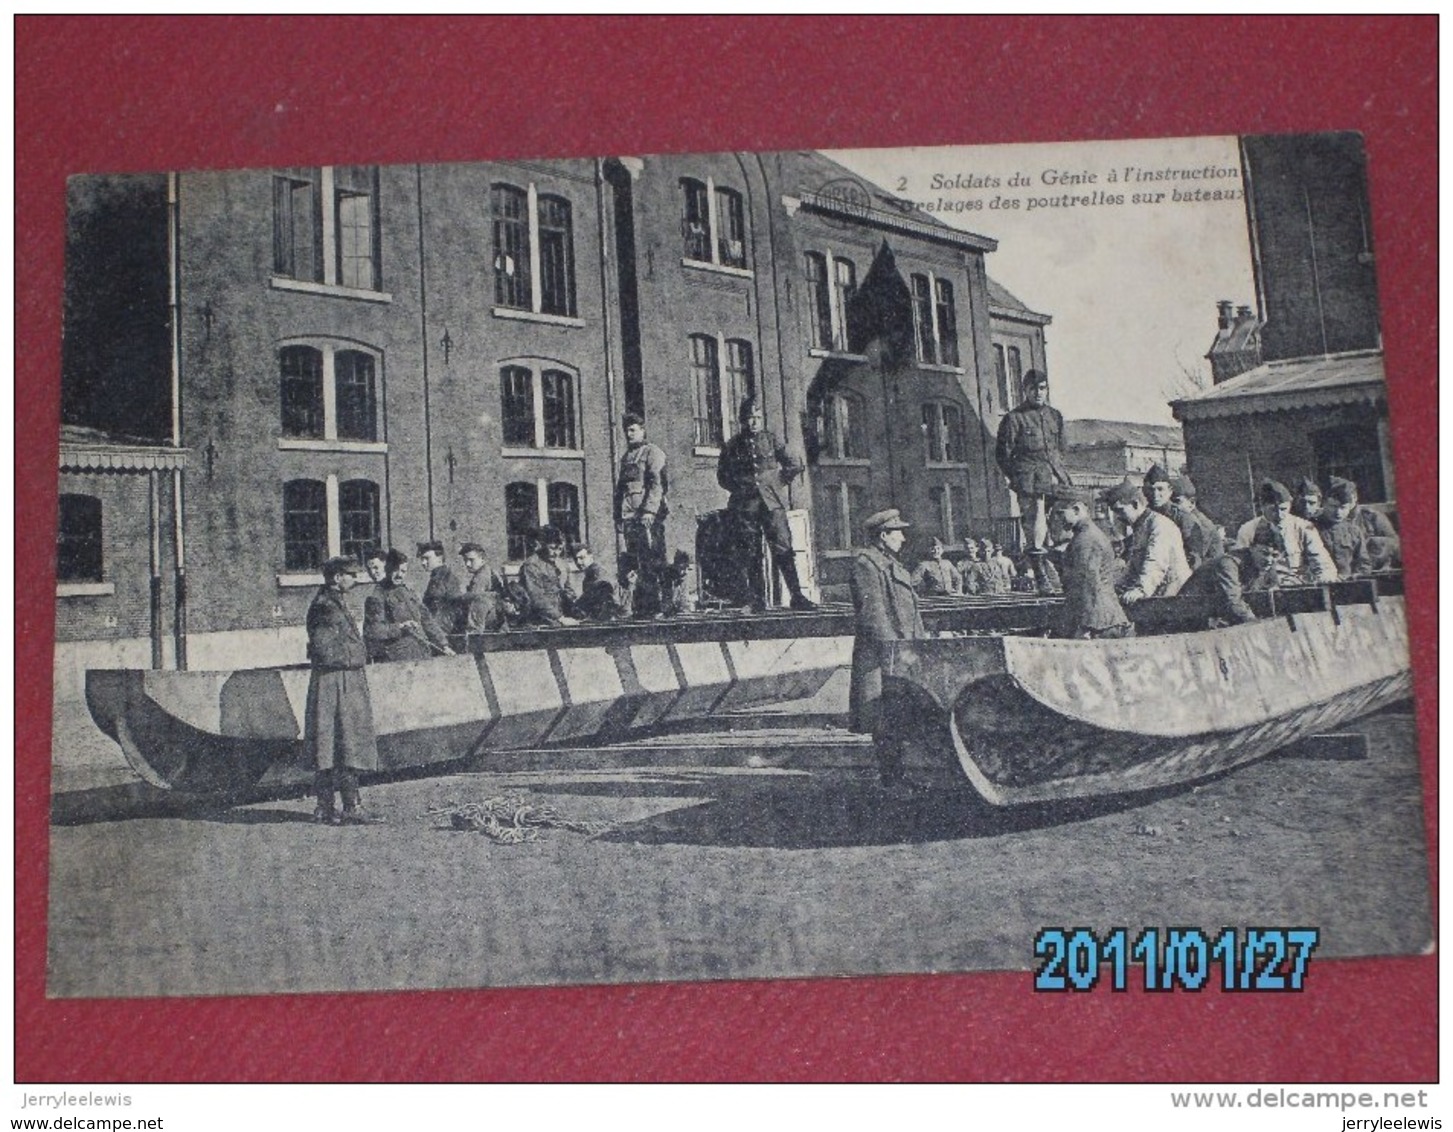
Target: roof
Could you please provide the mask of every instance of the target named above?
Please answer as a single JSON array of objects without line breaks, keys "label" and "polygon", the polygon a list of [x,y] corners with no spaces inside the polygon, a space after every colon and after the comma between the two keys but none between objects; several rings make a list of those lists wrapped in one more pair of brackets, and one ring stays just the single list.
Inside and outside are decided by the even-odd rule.
[{"label": "roof", "polygon": [[1386,392],[1383,357],[1381,350],[1281,360],[1267,363],[1193,396],[1170,403],[1177,420],[1186,420],[1356,403],[1385,401]]},{"label": "roof", "polygon": [[910,234],[978,251],[994,251],[999,243],[994,239],[948,225],[904,199],[891,193],[817,151],[787,151],[770,156],[780,160],[781,181],[789,208],[800,206],[828,215],[847,218],[867,225]]},{"label": "roof", "polygon": [[1179,425],[1162,425],[1140,422],[1131,422],[1095,419],[1080,419],[1065,421],[1065,441],[1067,449],[1078,449],[1112,447],[1137,447],[1179,449],[1183,450],[1185,446],[1182,431]]},{"label": "roof", "polygon": [[1244,315],[1237,314],[1229,327],[1218,328],[1216,336],[1206,355],[1207,358],[1228,353],[1240,353],[1257,349],[1259,342],[1259,334],[1262,323],[1255,315]]},{"label": "roof", "polygon": [[59,464],[63,472],[143,471],[184,468],[188,449],[170,447],[164,443],[108,434],[96,429],[65,424],[61,429]]},{"label": "roof", "polygon": [[1052,320],[1051,316],[1031,310],[1024,303],[991,277],[986,277],[987,288],[991,313],[1044,325],[1049,324]]}]

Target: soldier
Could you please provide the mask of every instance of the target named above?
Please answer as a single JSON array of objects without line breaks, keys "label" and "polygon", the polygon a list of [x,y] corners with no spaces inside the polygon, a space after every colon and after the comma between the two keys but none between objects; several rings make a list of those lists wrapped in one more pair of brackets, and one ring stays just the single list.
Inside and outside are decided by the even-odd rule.
[{"label": "soldier", "polygon": [[1142,489],[1151,509],[1160,514],[1173,518],[1171,513],[1173,492],[1173,476],[1161,465],[1155,462],[1145,474]]},{"label": "soldier", "polygon": [[1195,570],[1177,595],[1178,598],[1201,598],[1210,600],[1212,612],[1208,617],[1208,627],[1217,628],[1256,620],[1256,615],[1244,599],[1244,593],[1265,588],[1274,583],[1274,572],[1271,568],[1271,554],[1265,546],[1237,547],[1205,562]]},{"label": "soldier", "polygon": [[1323,510],[1324,498],[1322,490],[1313,479],[1304,476],[1298,484],[1291,508],[1291,514],[1310,522],[1316,522]]},{"label": "soldier", "polygon": [[582,572],[577,609],[585,620],[600,622],[630,617],[632,604],[630,591],[618,592],[616,585],[606,576],[604,568],[594,560],[593,554],[588,546],[581,544],[572,548],[571,557],[577,568]]},{"label": "soldier", "polygon": [[[307,612],[308,657],[311,665],[304,724],[305,743],[315,768],[316,822],[327,825],[376,823],[381,820],[362,809],[357,773],[378,769],[378,753],[366,672],[366,647],[344,598],[357,582],[358,564],[348,556],[329,558],[322,566],[324,581]],[[341,793],[343,808],[341,818],[336,809],[336,795]]]},{"label": "soldier", "polygon": [[1069,638],[1114,638],[1134,636],[1134,629],[1118,599],[1114,588],[1115,558],[1111,542],[1095,521],[1093,515],[1094,494],[1090,489],[1056,484],[1049,492],[1056,522],[1072,534],[1064,553],[1062,574],[1064,602],[1056,635]]},{"label": "soldier", "polygon": [[1359,526],[1366,538],[1366,545],[1364,569],[1368,571],[1386,570],[1400,564],[1400,539],[1390,520],[1380,512],[1360,505],[1356,484],[1341,477],[1332,476],[1322,517],[1327,521],[1325,527],[1318,523],[1325,540],[1329,530],[1343,523],[1352,523]]},{"label": "soldier", "polygon": [[1189,476],[1181,475],[1171,481],[1171,502],[1168,516],[1174,520],[1181,532],[1188,564],[1193,571],[1202,564],[1220,557],[1224,552],[1224,537],[1220,527],[1196,507],[1196,488]]},{"label": "soldier", "polygon": [[966,538],[965,543],[966,558],[962,570],[965,593],[973,595],[980,595],[992,592],[992,578],[990,570],[981,559],[978,545],[973,538]]},{"label": "soldier", "polygon": [[997,463],[1018,500],[1025,543],[1037,586],[1043,591],[1048,586],[1041,566],[1048,547],[1048,528],[1044,495],[1054,484],[1071,482],[1064,468],[1064,423],[1062,415],[1048,404],[1048,378],[1041,370],[1030,369],[1023,378],[1024,402],[1006,414],[999,426],[996,450]]},{"label": "soldier", "polygon": [[1012,582],[997,557],[993,539],[983,538],[980,543],[985,580],[987,585],[985,592],[991,594],[1009,593]]},{"label": "soldier", "polygon": [[463,592],[462,586],[444,561],[444,548],[441,541],[418,542],[417,550],[422,566],[429,571],[429,579],[422,597],[423,606],[442,623],[451,623]]},{"label": "soldier", "polygon": [[516,611],[508,600],[503,579],[488,563],[484,548],[478,543],[469,542],[460,546],[459,551],[468,579],[459,603],[458,616],[455,623],[457,632],[465,634],[494,631],[505,628],[507,616]]},{"label": "soldier", "polygon": [[646,588],[659,586],[666,562],[665,520],[669,512],[666,456],[659,447],[647,441],[644,419],[636,413],[626,413],[622,420],[627,446],[621,457],[615,488],[616,527],[623,539],[625,552],[636,563],[643,602],[660,607],[659,593],[645,593]]},{"label": "soldier", "polygon": [[762,408],[751,398],[743,403],[739,414],[741,429],[723,449],[719,457],[717,476],[720,487],[729,492],[728,511],[736,522],[737,573],[746,572],[755,596],[754,605],[758,610],[767,608],[767,593],[763,591],[756,563],[755,536],[760,530],[770,548],[774,570],[782,574],[791,595],[791,609],[814,610],[817,604],[805,596],[800,584],[785,503],[780,490],[806,469],[789,454],[785,446],[766,430]]},{"label": "soldier", "polygon": [[919,592],[927,596],[946,595],[961,595],[964,591],[964,578],[956,566],[944,557],[944,545],[941,539],[934,537],[930,544],[928,556],[921,561],[913,572],[914,583]]},{"label": "soldier", "polygon": [[1175,523],[1151,509],[1141,489],[1132,482],[1126,481],[1111,488],[1107,495],[1107,501],[1112,512],[1131,533],[1124,581],[1120,587],[1122,603],[1129,605],[1149,597],[1174,596],[1192,573],[1186,561],[1181,535]]},{"label": "soldier", "polygon": [[1240,547],[1265,546],[1271,553],[1278,583],[1284,585],[1337,581],[1337,568],[1312,523],[1291,514],[1291,494],[1285,486],[1277,481],[1268,480],[1263,482],[1259,496],[1262,514],[1242,525],[1235,544]]},{"label": "soldier", "polygon": [[528,602],[528,609],[523,612],[527,622],[548,626],[572,626],[580,624],[575,614],[577,598],[574,590],[565,578],[560,563],[564,549],[564,537],[556,526],[546,525],[533,531],[534,553],[521,565],[519,581]]},{"label": "soldier", "polygon": [[406,584],[408,558],[399,550],[389,550],[386,560],[387,577],[366,600],[363,636],[368,648],[369,660],[374,663],[426,659],[433,655],[454,655],[441,625]]},{"label": "soldier", "polygon": [[858,552],[853,564],[851,588],[855,613],[855,632],[850,685],[850,728],[857,733],[874,734],[883,785],[894,786],[903,782],[901,749],[895,727],[881,718],[882,672],[887,641],[926,638],[911,575],[898,559],[908,526],[896,508],[873,513],[864,523],[871,545]]},{"label": "soldier", "polygon": [[365,553],[364,564],[371,581],[376,584],[384,581],[387,576],[386,555],[382,549],[376,547]]}]

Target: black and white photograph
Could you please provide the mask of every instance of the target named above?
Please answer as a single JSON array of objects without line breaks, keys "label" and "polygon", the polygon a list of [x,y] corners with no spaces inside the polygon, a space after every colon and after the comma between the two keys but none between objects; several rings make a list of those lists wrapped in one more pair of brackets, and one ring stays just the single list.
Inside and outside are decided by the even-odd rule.
[{"label": "black and white photograph", "polygon": [[1122,980],[1311,979],[1329,958],[1426,954],[1434,934],[1365,149],[1354,132],[924,148],[711,153],[76,175],[67,183],[46,992],[53,999],[247,995],[994,971]]}]

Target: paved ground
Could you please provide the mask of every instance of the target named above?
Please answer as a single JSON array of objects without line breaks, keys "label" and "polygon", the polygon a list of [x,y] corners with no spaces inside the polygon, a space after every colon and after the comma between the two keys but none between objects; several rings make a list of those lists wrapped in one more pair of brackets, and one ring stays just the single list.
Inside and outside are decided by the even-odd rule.
[{"label": "paved ground", "polygon": [[[1316,925],[1322,929],[1321,956],[1422,951],[1430,942],[1425,839],[1412,716],[1390,711],[1356,725],[1371,741],[1366,760],[1274,757],[1193,789],[1146,799],[1068,808],[995,811],[962,797],[890,795],[878,787],[860,741],[836,731],[757,731],[699,741],[663,741],[577,757],[574,770],[484,772],[372,786],[367,800],[388,822],[377,828],[334,829],[313,825],[307,799],[264,802],[228,811],[57,825],[52,829],[49,992],[59,996],[174,995],[1015,968],[1032,966],[1031,938],[1040,926]],[[610,821],[614,830],[595,838],[553,829],[533,843],[502,846],[427,811],[513,791],[576,818]]]}]

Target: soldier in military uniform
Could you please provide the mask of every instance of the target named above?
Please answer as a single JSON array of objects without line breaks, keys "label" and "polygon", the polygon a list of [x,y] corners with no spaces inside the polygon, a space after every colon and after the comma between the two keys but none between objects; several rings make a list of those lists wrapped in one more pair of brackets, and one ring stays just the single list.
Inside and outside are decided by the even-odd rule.
[{"label": "soldier in military uniform", "polygon": [[445,554],[442,542],[434,540],[418,543],[417,550],[422,566],[429,571],[429,579],[422,597],[423,606],[442,623],[451,623],[459,606],[459,600],[463,593],[463,587],[445,562]]},{"label": "soldier in military uniform", "polygon": [[1171,481],[1171,505],[1166,513],[1177,525],[1181,533],[1188,564],[1193,571],[1206,562],[1220,558],[1224,552],[1224,537],[1220,527],[1196,507],[1196,488],[1189,476],[1181,475]]},{"label": "soldier in military uniform", "polygon": [[1031,369],[1025,374],[1023,382],[1025,401],[1005,415],[998,430],[996,452],[997,463],[1018,499],[1025,542],[1036,584],[1041,592],[1050,592],[1043,567],[1044,557],[1048,550],[1048,530],[1045,495],[1054,484],[1069,483],[1071,479],[1064,468],[1064,423],[1062,415],[1048,404],[1048,378],[1041,370]]},{"label": "soldier in military uniform", "polygon": [[636,413],[626,413],[622,420],[627,446],[621,457],[615,488],[616,527],[623,539],[625,552],[636,565],[640,598],[643,604],[654,609],[662,606],[660,588],[666,569],[665,521],[669,513],[666,457],[662,449],[647,440],[644,419]]},{"label": "soldier in military uniform", "polygon": [[851,589],[855,613],[855,632],[850,685],[850,728],[856,732],[874,735],[883,783],[890,786],[903,782],[901,748],[893,721],[883,719],[880,707],[885,646],[889,641],[926,638],[912,575],[898,558],[909,525],[895,508],[870,515],[864,524],[871,544],[856,555],[851,576]]},{"label": "soldier in military uniform", "polygon": [[1091,489],[1055,484],[1048,493],[1058,526],[1073,533],[1064,552],[1062,573],[1064,600],[1056,635],[1068,638],[1116,638],[1134,635],[1134,628],[1125,613],[1114,589],[1115,557],[1111,541],[1093,519],[1094,496]]},{"label": "soldier in military uniform", "polygon": [[[341,556],[328,559],[323,565],[324,583],[308,609],[306,625],[311,673],[305,708],[304,733],[306,747],[315,768],[316,821],[325,825],[372,824],[380,820],[362,809],[357,773],[378,769],[378,753],[365,666],[367,660],[366,647],[344,597],[356,585],[359,566],[355,560]],[[340,818],[336,807],[336,795],[342,796],[343,810]]]},{"label": "soldier in military uniform", "polygon": [[454,655],[443,628],[406,583],[408,557],[397,549],[389,551],[386,560],[386,578],[366,600],[363,634],[371,663],[426,659],[433,655]]},{"label": "soldier in military uniform", "polygon": [[803,594],[796,565],[786,507],[781,488],[805,470],[804,465],[792,458],[782,443],[766,430],[762,408],[751,399],[744,402],[739,415],[742,428],[720,453],[717,475],[719,485],[729,493],[728,510],[736,524],[738,572],[747,573],[758,609],[766,608],[767,600],[756,566],[756,538],[759,531],[768,541],[775,570],[781,573],[790,592],[792,609],[809,610],[817,606]]},{"label": "soldier in military uniform", "polygon": [[1400,563],[1400,539],[1388,518],[1379,512],[1359,504],[1358,492],[1354,482],[1333,475],[1330,480],[1325,506],[1317,522],[1319,531],[1341,574],[1354,574],[1387,569]]}]

